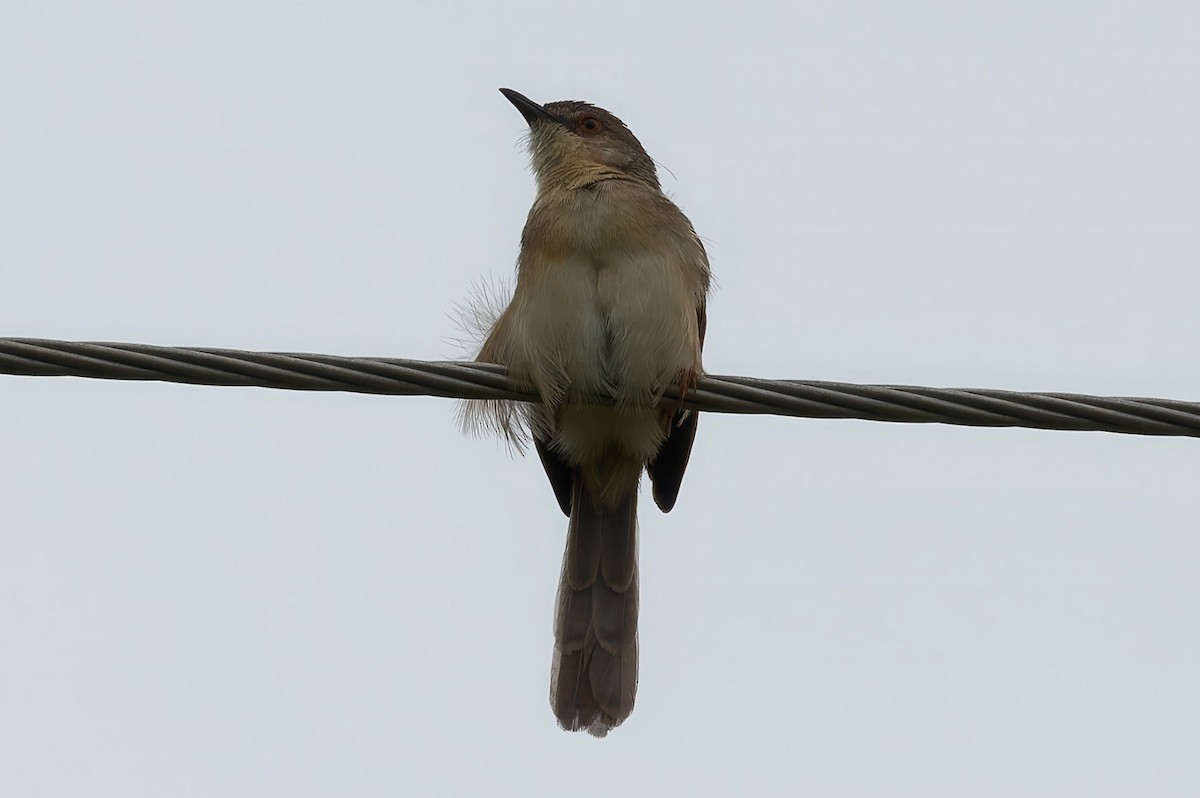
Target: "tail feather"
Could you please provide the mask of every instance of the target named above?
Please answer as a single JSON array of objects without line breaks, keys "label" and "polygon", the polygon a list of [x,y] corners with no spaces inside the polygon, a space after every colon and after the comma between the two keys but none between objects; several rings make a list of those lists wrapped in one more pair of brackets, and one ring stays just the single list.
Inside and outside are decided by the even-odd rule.
[{"label": "tail feather", "polygon": [[612,506],[602,506],[577,472],[573,479],[570,523],[557,601],[554,656],[551,686],[551,705],[562,728],[573,731],[585,730],[600,738],[631,715],[636,694],[638,593],[636,537],[636,486]]}]

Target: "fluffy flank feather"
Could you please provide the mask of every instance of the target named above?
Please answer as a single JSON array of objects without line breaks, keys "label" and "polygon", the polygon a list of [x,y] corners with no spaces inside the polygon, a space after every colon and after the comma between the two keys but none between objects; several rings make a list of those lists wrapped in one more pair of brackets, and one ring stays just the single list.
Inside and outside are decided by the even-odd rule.
[{"label": "fluffy flank feather", "polygon": [[[474,282],[466,298],[455,305],[452,320],[460,335],[448,341],[461,349],[469,358],[476,359],[484,344],[511,299],[513,291],[513,280],[494,276]],[[523,453],[531,440],[529,415],[530,409],[525,403],[503,400],[462,400],[457,403],[455,416],[460,429],[466,434],[476,437],[499,436],[513,453]]]}]

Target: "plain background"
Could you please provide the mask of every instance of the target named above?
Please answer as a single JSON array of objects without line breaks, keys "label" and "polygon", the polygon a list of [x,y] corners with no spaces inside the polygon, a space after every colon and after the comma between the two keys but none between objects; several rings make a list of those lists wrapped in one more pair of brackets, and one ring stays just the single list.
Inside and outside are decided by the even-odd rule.
[{"label": "plain background", "polygon": [[[551,609],[565,525],[537,463],[457,431],[451,401],[3,376],[0,402],[0,792],[14,796],[377,796],[402,794],[1115,795],[1195,796],[1200,790],[1200,607],[1196,440],[706,415],[677,510],[665,517],[643,502],[642,680],[634,717],[603,742],[557,730],[547,704]],[[525,122],[495,89],[508,85],[538,100],[589,99],[621,115],[661,165],[664,184],[706,239],[719,284],[710,304],[706,365],[712,373],[1199,399],[1200,11],[1191,3],[646,3],[75,3],[6,1],[0,32],[0,335],[438,359],[460,357],[453,311],[480,279],[508,279],[533,189],[521,143]]]}]

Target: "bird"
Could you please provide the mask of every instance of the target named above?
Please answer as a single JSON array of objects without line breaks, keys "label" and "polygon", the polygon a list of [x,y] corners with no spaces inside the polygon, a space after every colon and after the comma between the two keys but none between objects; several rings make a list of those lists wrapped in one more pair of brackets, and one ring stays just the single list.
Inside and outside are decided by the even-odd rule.
[{"label": "bird", "polygon": [[[654,162],[628,127],[612,113],[587,102],[569,100],[538,104],[512,89],[499,89],[528,123],[528,147],[537,190],[520,239],[516,284],[510,301],[490,326],[475,361],[506,366],[509,377],[538,396],[539,402],[472,401],[466,409],[467,422],[499,433],[519,448],[531,438],[560,508],[569,520],[555,609],[550,704],[561,728],[603,737],[633,712],[638,680],[638,625],[637,501],[642,472],[649,474],[654,502],[665,513],[674,507],[696,434],[698,413],[682,409],[683,399],[701,374],[711,272],[706,250],[688,218],[662,190]],[[669,387],[678,387],[679,402],[662,402]]]}]

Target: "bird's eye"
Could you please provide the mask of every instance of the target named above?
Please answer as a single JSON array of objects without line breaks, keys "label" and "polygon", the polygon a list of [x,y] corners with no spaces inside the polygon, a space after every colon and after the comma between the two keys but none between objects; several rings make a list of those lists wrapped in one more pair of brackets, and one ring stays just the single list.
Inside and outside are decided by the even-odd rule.
[{"label": "bird's eye", "polygon": [[596,117],[588,115],[580,118],[577,122],[577,127],[582,133],[589,134],[594,134],[600,132],[602,128],[602,124]]}]

